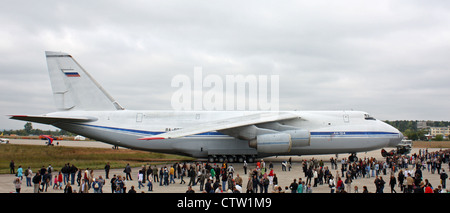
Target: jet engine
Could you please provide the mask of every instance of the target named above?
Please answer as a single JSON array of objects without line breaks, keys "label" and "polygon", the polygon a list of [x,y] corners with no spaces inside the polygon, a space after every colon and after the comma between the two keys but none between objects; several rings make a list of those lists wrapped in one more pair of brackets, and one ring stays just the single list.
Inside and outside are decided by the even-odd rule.
[{"label": "jet engine", "polygon": [[292,146],[291,135],[286,133],[274,133],[272,134],[267,134],[259,135],[255,138],[257,139],[252,140],[249,142],[249,146],[257,149],[258,152],[267,153],[286,153],[290,152]]},{"label": "jet engine", "polygon": [[309,146],[310,144],[310,132],[307,130],[302,130],[296,129],[298,130],[290,130],[284,131],[282,132],[291,135],[292,147],[302,147]]},{"label": "jet engine", "polygon": [[249,141],[249,147],[256,148],[258,152],[267,153],[289,153],[292,147],[304,147],[310,145],[310,132],[307,130],[294,129],[296,130],[288,130],[276,133],[273,133],[257,135],[255,139]]}]

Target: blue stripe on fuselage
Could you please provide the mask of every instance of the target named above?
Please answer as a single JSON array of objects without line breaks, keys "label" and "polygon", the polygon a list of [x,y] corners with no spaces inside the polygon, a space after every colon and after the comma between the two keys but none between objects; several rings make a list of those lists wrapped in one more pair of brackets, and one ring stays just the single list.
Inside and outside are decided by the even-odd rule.
[{"label": "blue stripe on fuselage", "polygon": [[[350,137],[375,137],[380,136],[378,137],[394,136],[400,133],[387,132],[367,131],[328,131],[326,132],[310,132],[311,137]],[[83,124],[76,124],[79,125],[98,128],[116,131],[121,132],[125,132],[132,133],[140,135],[156,135],[166,133],[162,131],[151,131],[131,129],[112,127],[95,125]],[[201,136],[205,137],[212,136],[229,136],[223,134],[219,132],[208,132],[204,133],[193,135],[194,137]]]},{"label": "blue stripe on fuselage", "polygon": [[311,132],[311,137],[374,137],[393,136],[397,135],[400,133],[387,132],[367,131],[331,131],[333,132],[327,131],[329,132]]},{"label": "blue stripe on fuselage", "polygon": [[[149,131],[143,130],[129,129],[113,127],[103,126],[94,125],[84,124],[75,124],[85,126],[98,128],[112,130],[122,132],[136,133],[142,135],[156,135],[161,134],[166,132],[160,131]],[[221,136],[225,135],[219,132],[208,132],[204,133],[196,134],[196,136]]]}]

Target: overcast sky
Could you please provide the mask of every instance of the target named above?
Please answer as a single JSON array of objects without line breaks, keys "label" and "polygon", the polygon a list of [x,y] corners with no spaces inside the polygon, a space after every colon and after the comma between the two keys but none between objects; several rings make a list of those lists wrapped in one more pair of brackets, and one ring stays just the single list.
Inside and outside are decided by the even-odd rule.
[{"label": "overcast sky", "polygon": [[[168,1],[58,1],[5,1],[0,9],[0,129],[23,129],[24,122],[11,120],[5,115],[20,114],[42,114],[56,110],[53,101],[44,50],[68,52],[126,109],[171,109],[171,96],[178,89],[171,87],[171,79],[180,73],[192,77],[195,66],[202,66],[204,75],[279,75],[280,87],[279,110],[360,110],[369,112],[376,118],[384,120],[450,120],[450,6],[448,1],[273,1],[194,1],[190,0]],[[50,129],[51,127],[34,125],[35,128]]]}]

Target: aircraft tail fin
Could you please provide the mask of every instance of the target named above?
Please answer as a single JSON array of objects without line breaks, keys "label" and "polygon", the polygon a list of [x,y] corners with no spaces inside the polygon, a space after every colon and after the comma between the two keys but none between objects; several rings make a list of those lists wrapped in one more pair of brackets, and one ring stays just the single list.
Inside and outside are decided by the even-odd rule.
[{"label": "aircraft tail fin", "polygon": [[46,56],[49,74],[50,76],[54,99],[57,109],[61,111],[78,110],[92,111],[97,110],[122,110],[124,109],[113,97],[109,95],[89,73],[85,71],[77,61],[70,55],[66,53],[58,52],[46,51]]}]

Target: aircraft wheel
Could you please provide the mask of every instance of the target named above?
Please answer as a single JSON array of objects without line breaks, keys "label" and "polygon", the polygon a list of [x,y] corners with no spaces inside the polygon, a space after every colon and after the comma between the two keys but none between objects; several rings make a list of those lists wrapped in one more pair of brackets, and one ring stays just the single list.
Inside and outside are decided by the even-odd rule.
[{"label": "aircraft wheel", "polygon": [[248,163],[253,163],[255,159],[254,158],[253,156],[248,156],[247,159]]},{"label": "aircraft wheel", "polygon": [[229,163],[233,163],[234,161],[234,156],[228,156],[228,161]]},{"label": "aircraft wheel", "polygon": [[239,163],[243,163],[244,161],[244,157],[242,156],[238,156],[237,159]]},{"label": "aircraft wheel", "polygon": [[222,163],[224,162],[225,158],[223,156],[219,156],[218,159],[219,162]]},{"label": "aircraft wheel", "polygon": [[214,156],[210,155],[208,157],[208,162],[210,163],[214,163],[215,161],[215,160]]}]

